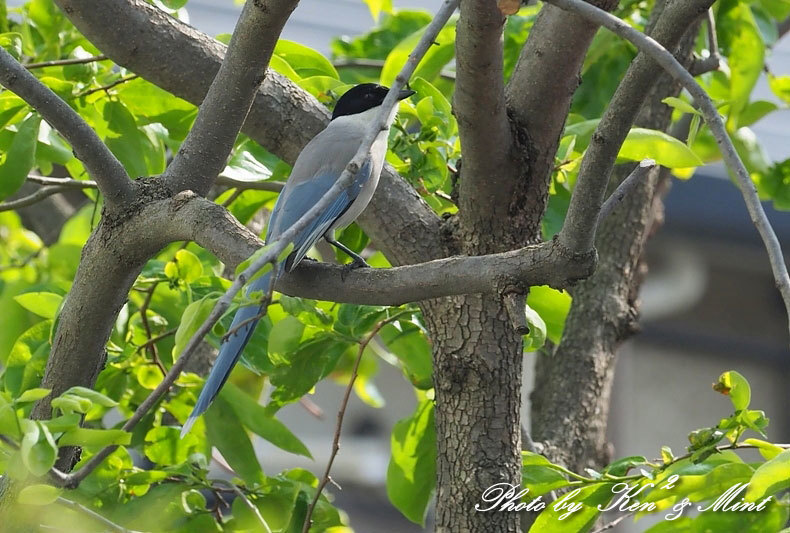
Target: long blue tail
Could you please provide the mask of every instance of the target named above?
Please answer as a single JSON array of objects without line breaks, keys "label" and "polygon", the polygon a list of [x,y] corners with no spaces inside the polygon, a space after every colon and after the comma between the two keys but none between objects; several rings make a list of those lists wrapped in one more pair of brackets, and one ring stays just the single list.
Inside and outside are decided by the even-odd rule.
[{"label": "long blue tail", "polygon": [[[250,320],[261,312],[262,307],[252,305],[240,308],[234,317],[229,331],[239,328],[221,345],[219,353],[192,412],[183,426],[181,432],[181,438],[188,434],[196,419],[206,411],[225,383],[251,337],[257,324],[260,319]],[[248,294],[256,291],[269,290],[271,273],[267,273],[254,281],[247,290]],[[238,326],[244,322],[244,326]]]}]

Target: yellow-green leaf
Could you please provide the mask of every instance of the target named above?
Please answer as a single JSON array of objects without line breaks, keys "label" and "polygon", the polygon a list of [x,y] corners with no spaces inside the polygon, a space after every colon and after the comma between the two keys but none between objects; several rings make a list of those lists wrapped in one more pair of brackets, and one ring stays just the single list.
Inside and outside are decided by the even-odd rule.
[{"label": "yellow-green leaf", "polygon": [[704,163],[686,144],[664,132],[642,128],[632,128],[621,148],[618,157],[631,160],[638,161],[645,159],[653,159],[660,165],[669,168],[683,168],[700,166]]},{"label": "yellow-green leaf", "polygon": [[50,485],[40,484],[36,484],[27,486],[20,490],[18,497],[18,503],[29,505],[47,505],[57,500],[62,491],[63,490]]},{"label": "yellow-green leaf", "polygon": [[63,298],[61,295],[49,292],[30,292],[15,296],[14,299],[17,303],[29,311],[34,313],[44,318],[51,319],[55,318],[58,309]]}]

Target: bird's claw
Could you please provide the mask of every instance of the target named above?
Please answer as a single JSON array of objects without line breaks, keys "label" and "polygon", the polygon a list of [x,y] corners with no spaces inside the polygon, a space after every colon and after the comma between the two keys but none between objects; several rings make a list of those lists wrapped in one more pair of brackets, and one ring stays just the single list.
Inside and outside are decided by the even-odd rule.
[{"label": "bird's claw", "polygon": [[361,268],[371,268],[369,264],[363,259],[359,258],[360,259],[354,258],[352,262],[344,265],[341,271],[341,280],[344,281],[348,274],[352,271]]}]

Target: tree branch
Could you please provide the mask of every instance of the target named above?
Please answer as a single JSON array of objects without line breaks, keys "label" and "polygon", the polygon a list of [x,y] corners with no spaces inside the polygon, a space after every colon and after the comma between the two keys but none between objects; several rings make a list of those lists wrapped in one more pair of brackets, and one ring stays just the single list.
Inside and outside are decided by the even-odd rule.
[{"label": "tree branch", "polygon": [[[606,27],[618,35],[632,42],[643,54],[648,55],[663,68],[690,93],[699,107],[704,119],[714,136],[727,166],[735,175],[752,221],[761,236],[767,251],[777,287],[782,295],[789,320],[790,318],[790,278],[779,241],[769,222],[761,204],[756,188],[727,133],[724,123],[714,103],[705,91],[671,54],[656,41],[635,30],[619,19],[603,11],[588,5],[578,0],[546,0],[560,7],[577,12]],[[584,162],[580,171],[578,187],[581,182],[584,169]],[[572,198],[569,216],[574,205]],[[562,241],[565,227],[559,236]],[[570,247],[576,250],[580,248]]]},{"label": "tree branch", "polygon": [[62,497],[58,497],[56,503],[70,508],[85,515],[94,520],[100,523],[111,531],[115,531],[121,533],[137,533],[132,530],[127,529],[115,523],[89,508],[77,502]]},{"label": "tree branch", "polygon": [[247,181],[239,180],[225,176],[219,175],[216,180],[216,184],[223,185],[232,188],[236,188],[240,190],[258,190],[276,192],[280,192],[286,184],[284,182],[274,181]]},{"label": "tree branch", "polygon": [[[220,66],[225,47],[220,43],[141,0],[104,0],[98,3],[93,0],[55,0],[56,4],[85,36],[114,61],[173,94],[195,104],[202,101]],[[409,185],[389,165],[385,165],[376,193],[365,212],[359,217],[358,222],[393,264],[404,264],[442,256],[447,254],[440,219]],[[268,150],[289,163],[293,163],[304,145],[328,123],[329,113],[317,100],[282,76],[269,69],[241,130]],[[161,43],[168,43],[168,54],[161,54]]]},{"label": "tree branch", "polygon": [[616,189],[604,203],[601,208],[596,226],[600,226],[601,221],[605,220],[614,209],[618,205],[624,200],[629,193],[638,183],[644,179],[648,172],[657,166],[654,160],[646,159],[639,163],[633,171],[620,183]]},{"label": "tree branch", "polygon": [[62,59],[42,62],[25,64],[24,67],[29,70],[54,66],[62,66],[79,64],[83,64],[107,60],[107,56],[103,55],[94,56],[85,58]]},{"label": "tree branch", "polygon": [[202,103],[194,125],[163,176],[174,192],[190,189],[205,195],[225,165],[237,135],[248,113],[254,97],[262,81],[275,46],[284,25],[299,0],[248,0],[245,4],[228,47],[224,60]]},{"label": "tree branch", "polygon": [[135,196],[134,186],[124,168],[91,128],[77,113],[19,63],[4,49],[0,49],[0,82],[23,99],[32,107],[68,141],[77,157],[81,160],[89,173],[96,181],[109,206],[117,206],[130,200]]},{"label": "tree branch", "polygon": [[[591,139],[590,144],[583,158],[577,181],[560,238],[569,249],[580,250],[590,249],[594,244],[595,225],[613,166],[620,148],[637,116],[641,106],[657,79],[655,72],[658,66],[650,54],[643,52],[634,59],[614,95]],[[635,30],[631,30],[630,34],[638,34],[643,39],[661,43],[670,48],[675,48],[689,26],[690,21],[706,12],[714,0],[689,0],[682,2],[675,2],[666,6],[654,29],[650,38]],[[598,24],[609,23],[613,20],[618,21],[618,28],[627,25],[615,17],[580,0],[546,0],[551,4],[583,16]],[[587,15],[595,12],[595,17]]]},{"label": "tree branch", "polygon": [[[341,266],[305,260],[290,273],[283,273],[277,282],[276,289],[288,295],[321,300],[372,305],[394,305],[453,295],[499,292],[504,279],[516,286],[550,285],[557,288],[565,288],[575,280],[585,278],[592,272],[595,262],[595,254],[571,255],[556,240],[506,252],[481,256],[457,256],[397,267],[377,269],[358,269],[348,272]],[[256,235],[240,224],[222,207],[205,199],[183,193],[174,202],[166,201],[146,207],[139,224],[128,227],[130,232],[146,232],[145,226],[156,228],[157,238],[167,241],[192,240],[213,253],[229,268],[233,269],[263,245]]]},{"label": "tree branch", "polygon": [[34,204],[41,201],[50,196],[69,190],[69,187],[59,186],[46,186],[27,196],[18,199],[0,203],[0,212],[18,209],[24,207]]},{"label": "tree branch", "polygon": [[707,30],[709,55],[706,57],[695,57],[688,70],[695,77],[705,73],[720,69],[721,58],[719,50],[715,18],[713,10],[709,9],[707,14],[706,25]]},{"label": "tree branch", "polygon": [[[544,5],[541,10],[525,44],[506,88],[506,93],[508,108],[515,121],[528,132],[530,145],[530,164],[533,168],[533,175],[542,176],[546,183],[541,188],[541,194],[548,194],[548,180],[574,93],[579,84],[579,74],[588,49],[598,27],[583,17],[563,11],[552,5]],[[617,0],[598,0],[591,3],[606,9],[613,9],[617,4]]]},{"label": "tree branch", "polygon": [[459,187],[459,209],[462,222],[470,233],[485,229],[491,219],[507,217],[514,184],[512,168],[514,160],[510,156],[513,143],[505,105],[503,71],[503,34],[505,17],[495,2],[488,0],[466,0],[460,4],[460,17],[457,24],[456,55],[456,81],[453,99],[453,110],[457,119],[463,155],[463,165]]}]

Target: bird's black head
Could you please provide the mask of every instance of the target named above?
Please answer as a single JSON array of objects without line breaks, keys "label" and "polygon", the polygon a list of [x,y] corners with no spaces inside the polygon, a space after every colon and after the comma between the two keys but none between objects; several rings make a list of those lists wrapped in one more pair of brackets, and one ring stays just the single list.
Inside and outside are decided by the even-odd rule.
[{"label": "bird's black head", "polygon": [[[355,86],[341,96],[336,105],[332,116],[332,120],[341,116],[345,116],[358,114],[381,105],[390,88],[384,86],[372,83],[364,83]],[[405,99],[415,93],[411,90],[403,90],[399,92],[398,100]]]}]

